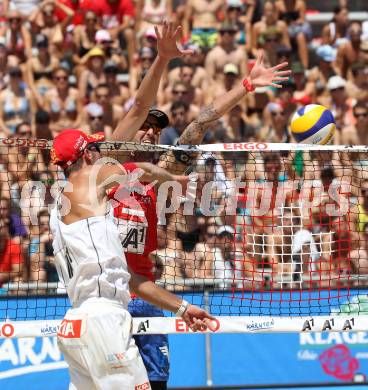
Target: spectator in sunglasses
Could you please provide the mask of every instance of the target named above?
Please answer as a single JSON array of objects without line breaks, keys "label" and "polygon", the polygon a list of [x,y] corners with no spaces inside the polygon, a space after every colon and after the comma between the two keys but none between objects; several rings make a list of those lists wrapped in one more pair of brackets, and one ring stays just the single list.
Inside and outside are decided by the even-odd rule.
[{"label": "spectator in sunglasses", "polygon": [[146,73],[153,63],[157,55],[156,50],[149,47],[143,47],[138,53],[138,62],[135,67],[130,67],[129,76],[129,84],[130,94],[134,95],[139,86],[141,79],[142,81],[142,76]]},{"label": "spectator in sunglasses", "polygon": [[96,103],[92,102],[87,105],[85,109],[87,116],[87,120],[86,124],[83,128],[87,134],[92,134],[103,131],[108,138],[112,133],[112,127],[105,125],[103,120],[104,118],[103,114],[104,114],[102,106]]},{"label": "spectator in sunglasses", "polygon": [[361,44],[362,28],[360,22],[351,22],[348,30],[348,34],[349,40],[343,44],[338,48],[336,60],[336,72],[342,77],[346,79],[348,77],[351,66],[358,61],[361,54]]},{"label": "spectator in sunglasses", "polygon": [[17,126],[22,122],[26,121],[31,122],[36,109],[35,101],[30,90],[25,86],[21,69],[18,67],[13,67],[8,70],[9,80],[9,85],[0,94],[0,130],[5,137],[12,135],[15,131]]},{"label": "spectator in sunglasses", "polygon": [[269,142],[280,143],[288,143],[291,141],[289,132],[288,127],[288,116],[284,109],[280,104],[276,103],[269,103],[267,108],[271,119],[270,125],[262,128],[259,135],[260,140]]},{"label": "spectator in sunglasses", "polygon": [[346,87],[346,80],[341,77],[337,75],[332,77],[328,80],[327,87],[330,94],[330,101],[328,106],[332,111],[334,115],[342,115],[343,122],[343,126],[357,123],[353,114],[353,110],[354,100],[347,96]]},{"label": "spectator in sunglasses", "polygon": [[368,103],[368,63],[360,62],[356,62],[351,68],[352,75],[352,79],[348,81],[346,87],[348,96],[355,99],[364,101]]},{"label": "spectator in sunglasses", "polygon": [[323,44],[332,46],[336,48],[347,41],[348,37],[347,33],[349,22],[349,11],[347,7],[337,6],[334,10],[334,14],[333,18],[331,22],[325,25],[322,31],[322,40]]},{"label": "spectator in sunglasses", "polygon": [[[73,29],[73,42],[74,46],[73,61],[76,65],[84,65],[84,57],[96,44],[95,38],[97,31],[99,31],[100,27],[97,16],[91,9],[85,12],[82,22]],[[78,68],[79,72],[83,69]]]},{"label": "spectator in sunglasses", "polygon": [[340,144],[347,145],[368,145],[368,136],[367,132],[368,126],[368,106],[367,102],[360,101],[356,103],[353,109],[353,113],[356,123],[348,125],[341,130],[341,137]]},{"label": "spectator in sunglasses", "polygon": [[[184,49],[189,49],[193,51],[192,54],[183,55],[180,60],[182,65],[188,65],[192,67],[194,71],[193,78],[191,84],[194,87],[199,87],[203,91],[207,91],[209,88],[209,78],[203,66],[204,57],[203,52],[199,46],[190,42],[184,45]],[[169,85],[173,85],[176,81],[180,79],[180,66],[178,66],[173,69],[169,71],[168,77],[168,81]]]},{"label": "spectator in sunglasses", "polygon": [[[277,10],[274,2],[268,0],[264,2],[263,15],[261,20],[253,25],[252,32],[252,52],[253,56],[257,56],[258,50],[263,48],[267,42],[269,47],[273,45],[275,47],[279,44],[283,44],[286,48],[291,49],[291,46],[287,28],[287,24],[283,21],[279,19]],[[267,36],[266,32],[270,31],[270,27],[274,33]],[[266,41],[267,38],[269,42]]]},{"label": "spectator in sunglasses", "polygon": [[103,50],[98,47],[93,47],[84,57],[82,61],[86,63],[86,67],[80,75],[78,86],[82,99],[90,100],[93,92],[98,85],[105,82],[106,80],[104,72],[103,72],[105,60],[105,54]]},{"label": "spectator in sunglasses", "polygon": [[225,14],[225,18],[228,22],[237,26],[238,28],[238,32],[236,36],[236,42],[247,50],[249,54],[251,47],[251,22],[254,14],[255,6],[255,2],[253,1],[247,3],[246,10],[244,9],[245,5],[241,0],[227,0],[226,3]]},{"label": "spectator in sunglasses", "polygon": [[[193,78],[195,69],[189,65],[182,64],[179,68],[178,81],[188,86],[194,95],[193,98],[193,103],[201,108],[204,102],[204,91],[197,87],[193,86]],[[174,85],[169,85],[163,92],[158,95],[158,100],[159,104],[165,104],[172,100],[172,99],[176,97],[172,97]]]},{"label": "spectator in sunglasses", "polygon": [[53,73],[59,65],[59,59],[50,52],[48,38],[42,34],[37,34],[35,41],[37,49],[37,55],[28,60],[26,69],[28,82],[30,87],[36,96],[39,107],[42,107],[45,98],[43,98],[47,91],[54,87],[53,78]]},{"label": "spectator in sunglasses", "polygon": [[188,115],[189,111],[189,107],[186,103],[179,101],[172,103],[170,112],[172,120],[171,121],[171,126],[163,130],[160,137],[160,144],[169,145],[175,145],[177,140],[180,136],[189,123],[189,119]]},{"label": "spectator in sunglasses", "polygon": [[223,68],[228,63],[234,63],[239,69],[241,74],[246,75],[247,73],[247,57],[245,54],[243,49],[236,44],[236,35],[238,31],[238,26],[224,22],[219,30],[220,37],[220,41],[207,55],[205,63],[205,68],[209,76],[216,81],[223,77]]},{"label": "spectator in sunglasses", "polygon": [[336,49],[328,45],[321,45],[316,49],[316,54],[318,58],[318,64],[313,68],[309,72],[308,77],[308,81],[314,84],[316,92],[316,100],[318,104],[327,105],[329,104],[330,94],[327,88],[327,83],[330,78],[336,74],[333,67],[333,63],[336,58]]},{"label": "spectator in sunglasses", "polygon": [[117,76],[119,72],[118,66],[115,62],[111,61],[106,61],[104,68],[104,72],[106,79],[106,84],[108,88],[109,92],[109,99],[112,103],[120,106],[124,106],[125,102],[130,98],[129,88],[125,85],[118,82]]},{"label": "spectator in sunglasses", "polygon": [[78,113],[82,112],[82,105],[79,92],[77,89],[69,85],[69,73],[64,67],[58,67],[53,73],[53,81],[55,86],[46,93],[45,98],[45,108],[50,116],[50,128],[54,137],[64,128],[76,127],[79,123]]},{"label": "spectator in sunglasses", "polygon": [[7,49],[8,56],[13,56],[21,62],[25,62],[27,58],[30,58],[32,54],[31,47],[31,36],[28,30],[23,24],[23,17],[19,11],[12,10],[8,12],[7,17],[7,23],[6,28],[2,30],[0,28],[0,38],[3,43]]},{"label": "spectator in sunglasses", "polygon": [[[119,105],[112,103],[110,96],[110,91],[109,86],[105,83],[98,85],[94,91],[91,97],[93,102],[97,103],[98,105],[102,107],[103,113],[103,125],[111,128],[115,128],[119,122],[123,117],[125,112],[123,108]],[[83,118],[87,117],[86,106],[83,110]],[[84,123],[86,120],[84,118]]]},{"label": "spectator in sunglasses", "polygon": [[306,20],[306,7],[305,0],[276,0],[275,5],[278,12],[278,17],[288,25],[288,34],[293,45],[297,49],[299,60],[306,69],[309,65],[308,40],[309,42],[312,38],[312,32],[311,25]]},{"label": "spectator in sunglasses", "polygon": [[111,35],[108,30],[98,30],[95,35],[95,41],[98,47],[102,49],[105,55],[106,61],[114,62],[118,67],[118,69],[126,71],[128,70],[128,62],[127,58],[123,54],[123,53],[118,44],[117,40],[113,40]]},{"label": "spectator in sunglasses", "polygon": [[[70,23],[74,15],[74,11],[65,5],[55,0],[44,0],[34,12],[28,17],[35,31],[41,33],[47,37],[50,44],[51,52],[59,58],[63,58],[63,51],[64,37],[67,27]],[[56,8],[64,12],[68,16],[60,23],[55,12]]]},{"label": "spectator in sunglasses", "polygon": [[189,108],[188,115],[189,121],[194,120],[200,112],[200,108],[194,102],[195,91],[193,87],[181,81],[177,81],[173,86],[171,90],[171,95],[168,103],[160,107],[161,110],[165,112],[172,112],[172,108],[174,103],[178,102],[182,102],[186,104]]}]

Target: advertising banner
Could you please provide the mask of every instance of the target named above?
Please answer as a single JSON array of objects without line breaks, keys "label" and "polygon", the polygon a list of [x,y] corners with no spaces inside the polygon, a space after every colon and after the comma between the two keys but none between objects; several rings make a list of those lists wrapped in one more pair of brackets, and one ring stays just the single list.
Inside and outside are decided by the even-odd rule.
[{"label": "advertising banner", "polygon": [[[354,380],[361,380],[368,376],[368,332],[332,332],[268,333],[258,333],[266,326],[273,330],[273,323],[262,324],[254,324],[251,334],[210,334],[210,341],[212,364],[212,381],[214,385],[248,384],[253,385],[282,383],[286,384],[297,383],[350,382]],[[42,390],[63,390],[68,388],[69,378],[65,363],[58,349],[53,327],[42,328],[43,337],[11,338],[13,329],[11,324],[16,323],[15,319],[25,320],[30,318],[55,320],[63,315],[67,302],[63,296],[59,298],[25,299],[23,303],[19,299],[13,318],[0,318],[0,321],[11,321],[0,329],[4,338],[0,340],[0,386],[2,390],[13,389]],[[170,335],[170,358],[171,362],[170,387],[206,385],[205,335],[179,335]],[[356,311],[354,318],[363,311],[367,301],[367,291],[349,291],[349,300],[337,300],[329,313],[324,309],[324,314],[335,314],[348,309]],[[15,299],[1,299],[0,304],[0,311],[15,304]],[[202,294],[189,295],[197,304],[204,301]],[[254,307],[252,315],[260,315],[264,309]],[[265,295],[258,297],[253,293],[254,300],[265,300]],[[216,302],[217,296],[211,297],[209,301]]]}]

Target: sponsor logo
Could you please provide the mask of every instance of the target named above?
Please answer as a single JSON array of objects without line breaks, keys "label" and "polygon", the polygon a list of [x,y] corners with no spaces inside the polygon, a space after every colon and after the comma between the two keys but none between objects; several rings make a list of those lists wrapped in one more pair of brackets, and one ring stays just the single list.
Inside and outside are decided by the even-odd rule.
[{"label": "sponsor logo", "polygon": [[[181,333],[187,333],[192,331],[183,319],[176,319],[175,322],[175,328],[176,332]],[[220,327],[220,321],[217,319],[213,320],[212,321],[212,329],[209,331],[216,332]]]},{"label": "sponsor logo", "polygon": [[36,147],[39,148],[44,149],[48,147],[48,143],[47,140],[23,139],[16,138],[13,138],[9,139],[1,139],[1,143],[4,145],[9,146],[32,147]]},{"label": "sponsor logo", "polygon": [[135,386],[135,390],[146,390],[150,389],[150,385],[149,382],[145,382],[145,383],[138,385]]},{"label": "sponsor logo", "polygon": [[52,335],[56,335],[58,331],[59,327],[60,326],[46,326],[41,328],[41,336]]},{"label": "sponsor logo", "polygon": [[341,344],[345,343],[351,345],[368,345],[368,332],[329,332],[327,333],[317,332],[315,333],[300,333],[299,338],[300,346],[307,348],[310,346],[324,346]]},{"label": "sponsor logo", "polygon": [[8,338],[8,337],[12,337],[14,333],[14,328],[13,324],[9,323],[5,323],[1,326],[0,331],[0,336]]},{"label": "sponsor logo", "polygon": [[124,367],[125,355],[124,353],[113,353],[115,354],[110,354],[106,355],[107,362],[111,369],[119,369]]},{"label": "sponsor logo", "polygon": [[355,372],[359,369],[359,361],[351,355],[350,349],[344,345],[337,345],[328,349],[321,354],[319,358],[322,367],[325,372],[329,375],[341,380],[353,380]]},{"label": "sponsor logo", "polygon": [[315,352],[310,350],[299,350],[297,354],[298,361],[299,360],[306,360],[310,361],[317,360],[319,356],[318,353]]},{"label": "sponsor logo", "polygon": [[[19,370],[22,368],[28,368],[31,366],[37,366],[38,369],[45,364],[45,369],[39,371],[43,371],[47,370],[46,365],[51,363],[62,362],[62,356],[57,345],[57,336],[51,337],[37,338],[33,337],[27,338],[7,339],[0,341],[0,366],[2,367],[1,374],[5,374],[9,377],[20,375]],[[32,368],[27,371],[32,373]],[[6,371],[5,367],[10,369]],[[16,370],[12,373],[13,368]],[[65,366],[59,368],[64,368]]]},{"label": "sponsor logo", "polygon": [[74,146],[74,149],[79,150],[81,150],[86,146],[87,142],[82,135],[77,139],[77,140]]},{"label": "sponsor logo", "polygon": [[275,324],[274,323],[274,319],[270,319],[272,320],[258,321],[253,321],[250,323],[246,324],[246,329],[249,331],[258,331],[262,330],[273,329]]},{"label": "sponsor logo", "polygon": [[223,144],[224,149],[227,150],[264,150],[268,149],[268,147],[267,143],[234,143],[230,144]]},{"label": "sponsor logo", "polygon": [[73,320],[63,319],[61,323],[57,334],[59,337],[66,338],[80,338],[81,334],[82,321],[81,319]]}]

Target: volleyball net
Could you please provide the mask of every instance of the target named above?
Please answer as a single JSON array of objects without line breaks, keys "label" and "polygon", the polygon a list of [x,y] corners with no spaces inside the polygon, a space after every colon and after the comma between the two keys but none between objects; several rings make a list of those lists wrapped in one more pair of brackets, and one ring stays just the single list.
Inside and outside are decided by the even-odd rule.
[{"label": "volleyball net", "polygon": [[[170,182],[155,187],[158,220],[157,247],[149,255],[158,284],[209,310],[217,319],[217,332],[348,331],[366,330],[368,323],[368,149],[364,146],[319,146],[288,144],[247,143],[202,145],[195,147],[174,147],[105,142],[101,146],[104,158],[121,163],[135,161],[165,162],[173,169],[181,168],[191,179],[186,189]],[[1,237],[0,280],[0,337],[44,336],[56,333],[60,322],[70,305],[64,286],[59,282],[52,251],[52,238],[49,231],[49,212],[65,182],[63,173],[50,163],[49,150],[52,143],[42,140],[1,139],[0,144]],[[134,182],[125,186],[125,199],[112,205],[122,207],[124,218],[118,219],[123,251],[140,254],[153,234],[148,225],[144,210],[154,207],[146,195],[150,185]],[[183,321],[169,314],[166,318],[134,318],[134,333],[189,333]],[[185,167],[177,162],[186,160],[192,162]],[[140,203],[135,201],[134,192],[139,193]]]}]

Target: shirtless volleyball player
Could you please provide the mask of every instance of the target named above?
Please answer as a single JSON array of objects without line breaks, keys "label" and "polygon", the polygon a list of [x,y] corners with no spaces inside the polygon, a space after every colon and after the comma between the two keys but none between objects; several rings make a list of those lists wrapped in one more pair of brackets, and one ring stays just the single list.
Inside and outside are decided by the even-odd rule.
[{"label": "shirtless volleyball player", "polygon": [[[135,192],[132,196],[140,203],[141,215],[137,216],[134,210],[130,210],[128,204],[121,202],[114,210],[115,216],[118,218],[122,241],[128,264],[136,273],[154,280],[153,265],[149,256],[151,252],[157,249],[157,229],[156,198],[155,189],[151,188],[144,196]],[[273,68],[265,68],[263,64],[263,56],[260,54],[245,84],[240,83],[227,93],[215,99],[213,103],[203,109],[196,120],[190,123],[176,142],[180,145],[193,145],[201,143],[205,133],[214,122],[231,109],[245,96],[248,91],[256,87],[272,85],[282,86],[274,83],[285,80],[290,71],[278,71],[286,66],[286,62]],[[147,370],[152,389],[157,390],[165,390],[168,378],[169,363],[167,354],[168,340],[166,335],[144,335],[135,337]],[[144,123],[133,137],[123,137],[123,141],[132,141],[141,143],[158,144],[160,131],[168,125],[168,118],[164,112],[157,110],[151,110]],[[184,152],[178,153],[166,152],[160,159],[158,165],[172,173],[183,174],[190,164],[193,157]],[[138,299],[133,299],[130,305],[131,314],[138,317],[163,316],[162,311],[155,307]],[[134,161],[146,161],[148,153],[134,153]],[[123,165],[129,172],[137,167],[132,162]],[[109,195],[113,200],[116,189]],[[134,230],[138,230],[144,234],[135,234]]]}]

